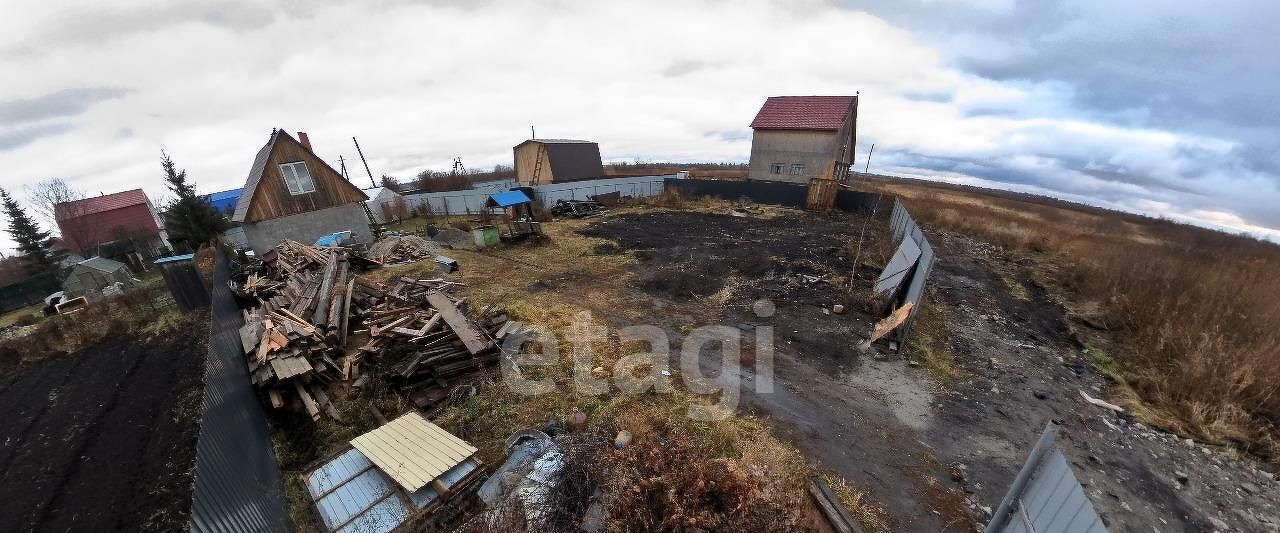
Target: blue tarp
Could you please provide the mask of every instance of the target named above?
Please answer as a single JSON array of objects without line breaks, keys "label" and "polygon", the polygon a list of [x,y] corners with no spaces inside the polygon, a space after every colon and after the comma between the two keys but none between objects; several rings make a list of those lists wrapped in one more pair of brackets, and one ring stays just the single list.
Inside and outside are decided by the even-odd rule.
[{"label": "blue tarp", "polygon": [[163,264],[171,262],[181,261],[186,260],[190,260],[194,258],[194,254],[186,254],[184,255],[170,256],[168,257],[160,258],[154,261],[154,264]]},{"label": "blue tarp", "polygon": [[220,212],[234,211],[236,204],[243,189],[234,189],[232,190],[222,191],[209,194],[207,198],[212,205]]},{"label": "blue tarp", "polygon": [[518,190],[511,191],[490,195],[488,203],[493,206],[502,207],[506,207],[531,202],[530,198],[522,191]]}]

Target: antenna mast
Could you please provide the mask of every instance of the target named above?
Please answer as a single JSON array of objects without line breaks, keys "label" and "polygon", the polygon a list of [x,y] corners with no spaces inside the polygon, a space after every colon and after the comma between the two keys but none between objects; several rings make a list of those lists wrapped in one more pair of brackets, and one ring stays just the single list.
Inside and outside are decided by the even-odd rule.
[{"label": "antenna mast", "polygon": [[378,186],[373,176],[366,160],[355,137],[353,135],[353,142],[362,161],[365,167],[371,182],[371,186],[376,188]]}]

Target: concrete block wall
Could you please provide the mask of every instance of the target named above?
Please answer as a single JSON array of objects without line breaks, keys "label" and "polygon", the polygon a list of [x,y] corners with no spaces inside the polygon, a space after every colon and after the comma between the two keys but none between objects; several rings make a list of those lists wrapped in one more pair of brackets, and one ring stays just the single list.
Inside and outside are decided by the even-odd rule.
[{"label": "concrete block wall", "polygon": [[371,238],[368,219],[362,203],[354,203],[243,225],[244,234],[250,248],[260,255],[287,239],[309,244],[322,236],[341,231],[351,231],[353,239],[357,242],[369,242]]}]

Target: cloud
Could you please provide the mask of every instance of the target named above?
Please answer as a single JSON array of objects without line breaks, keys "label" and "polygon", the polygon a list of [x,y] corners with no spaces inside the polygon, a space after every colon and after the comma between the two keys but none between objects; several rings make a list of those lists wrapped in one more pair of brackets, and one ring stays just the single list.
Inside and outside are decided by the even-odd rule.
[{"label": "cloud", "polygon": [[44,95],[28,98],[0,101],[0,124],[9,124],[35,122],[78,115],[84,112],[91,106],[104,100],[122,97],[127,91],[114,88],[98,87],[96,88],[68,88]]},{"label": "cloud", "polygon": [[[834,4],[821,1],[588,2],[327,1],[195,2],[22,3],[0,18],[0,164],[0,186],[12,187],[57,175],[95,193],[142,187],[154,195],[163,192],[158,154],[164,146],[206,192],[238,187],[272,126],[307,131],[319,154],[333,164],[358,161],[351,137],[358,137],[373,173],[408,177],[426,168],[443,169],[459,156],[470,169],[511,163],[512,149],[535,125],[539,136],[597,139],[608,160],[746,161],[750,148],[749,122],[766,96],[786,94],[848,94],[861,90],[858,157],[863,164],[871,143],[878,145],[871,170],[893,168],[947,180],[964,179],[1136,210],[1151,206],[1194,220],[1240,228],[1280,227],[1279,152],[1273,109],[1260,102],[1280,88],[1275,69],[1260,68],[1275,39],[1261,29],[1240,30],[1238,42],[1214,42],[1217,34],[1274,9],[1264,5],[1243,18],[1230,0],[1220,9],[1193,11],[1157,3],[1049,2],[902,0]],[[353,178],[366,179],[359,162],[349,165]]]}]

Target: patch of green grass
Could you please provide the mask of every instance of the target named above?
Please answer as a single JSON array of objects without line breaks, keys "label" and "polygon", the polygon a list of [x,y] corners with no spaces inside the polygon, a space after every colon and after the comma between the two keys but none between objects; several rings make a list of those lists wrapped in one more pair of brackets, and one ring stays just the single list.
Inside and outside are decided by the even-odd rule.
[{"label": "patch of green grass", "polygon": [[1083,352],[1090,360],[1095,368],[1105,376],[1118,383],[1122,384],[1126,382],[1126,369],[1124,363],[1116,359],[1102,349],[1095,346],[1086,346]]}]

